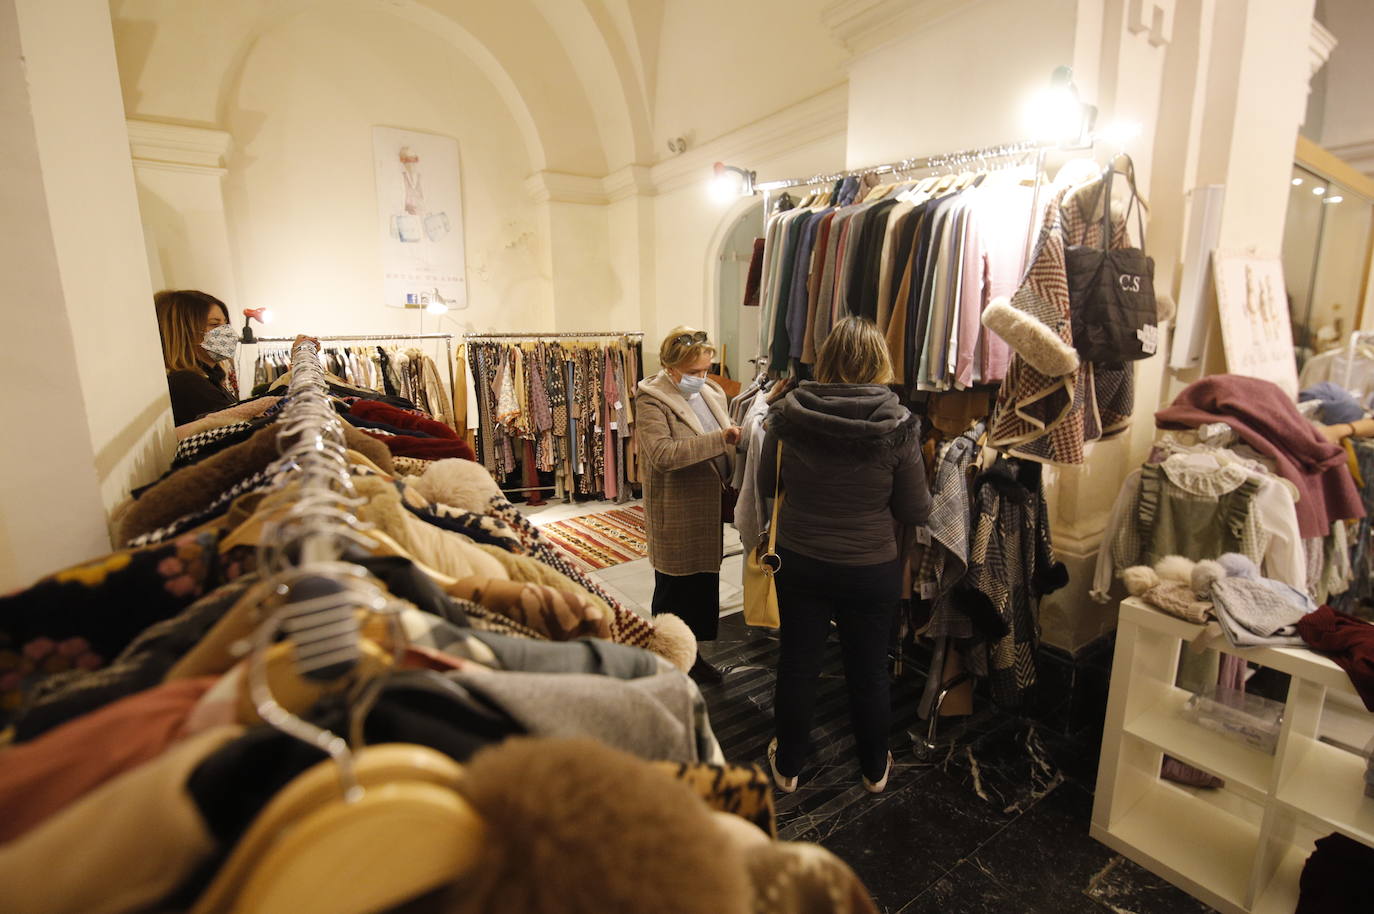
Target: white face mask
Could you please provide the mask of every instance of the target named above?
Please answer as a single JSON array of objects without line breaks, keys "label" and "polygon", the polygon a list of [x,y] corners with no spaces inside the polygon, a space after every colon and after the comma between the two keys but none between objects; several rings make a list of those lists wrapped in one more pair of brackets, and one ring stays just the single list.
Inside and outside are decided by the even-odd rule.
[{"label": "white face mask", "polygon": [[202,348],[218,360],[228,359],[234,355],[239,341],[239,333],[230,324],[222,324],[206,332],[202,341]]},{"label": "white face mask", "polygon": [[706,382],[706,378],[697,376],[683,375],[677,383],[678,390],[685,396],[689,398],[693,395],[698,393],[703,389]]}]

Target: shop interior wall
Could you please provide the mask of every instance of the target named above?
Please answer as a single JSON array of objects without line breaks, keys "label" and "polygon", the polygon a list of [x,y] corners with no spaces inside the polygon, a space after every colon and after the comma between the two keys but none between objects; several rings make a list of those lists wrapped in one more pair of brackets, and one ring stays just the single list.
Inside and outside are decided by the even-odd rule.
[{"label": "shop interior wall", "polygon": [[552,326],[550,277],[540,275],[536,214],[522,187],[530,168],[516,124],[498,94],[472,63],[441,39],[385,13],[345,6],[337,10],[311,9],[259,38],[243,63],[241,75],[228,95],[224,125],[233,138],[225,184],[225,200],[243,307],[272,306],[285,332],[340,333],[366,331],[410,332],[419,329],[418,312],[383,307],[378,216],[374,176],[372,126],[385,125],[457,137],[460,151],[469,308],[450,317],[477,329],[508,326],[536,330]]},{"label": "shop interior wall", "polygon": [[1010,0],[982,0],[856,59],[849,69],[850,113],[847,160],[852,167],[935,153],[1015,141],[1027,136],[1022,111],[1029,94],[1047,84],[1056,66],[1073,63],[1077,0],[1043,0],[1034,4]]}]

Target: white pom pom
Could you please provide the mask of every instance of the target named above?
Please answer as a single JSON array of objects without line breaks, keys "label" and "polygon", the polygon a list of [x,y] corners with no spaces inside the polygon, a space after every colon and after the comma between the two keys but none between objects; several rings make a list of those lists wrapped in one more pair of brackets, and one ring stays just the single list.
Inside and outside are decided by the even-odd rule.
[{"label": "white pom pom", "polygon": [[1156,563],[1155,568],[1161,579],[1178,582],[1189,586],[1195,562],[1185,557],[1177,555],[1170,555],[1163,558]]},{"label": "white pom pom", "polygon": [[1124,583],[1129,593],[1138,596],[1158,585],[1160,581],[1158,574],[1151,568],[1147,566],[1134,566],[1125,569],[1121,574]]},{"label": "white pom pom", "polygon": [[1195,594],[1205,597],[1210,594],[1213,582],[1227,576],[1226,569],[1219,563],[1213,560],[1204,560],[1197,563],[1191,575],[1191,586]]}]

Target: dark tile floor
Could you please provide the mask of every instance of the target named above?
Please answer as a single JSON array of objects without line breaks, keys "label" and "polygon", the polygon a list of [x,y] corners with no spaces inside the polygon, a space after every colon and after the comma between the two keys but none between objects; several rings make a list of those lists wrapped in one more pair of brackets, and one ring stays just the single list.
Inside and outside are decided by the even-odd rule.
[{"label": "dark tile floor", "polygon": [[[989,707],[980,695],[974,717],[940,735],[955,741],[926,762],[916,760],[907,730],[917,725],[916,704],[924,673],[910,664],[895,686],[892,747],[897,764],[886,793],[875,797],[864,792],[855,760],[837,642],[832,644],[818,699],[811,758],[797,793],[778,796],[780,838],[818,842],[845,860],[863,878],[883,914],[1022,912],[1158,914],[1212,910],[1088,836],[1102,714],[1096,690],[1078,690],[1052,702],[1032,701],[1036,719],[1011,715]],[[765,751],[771,735],[772,675],[778,642],[734,616],[722,621],[720,640],[704,648],[705,657],[729,671],[723,684],[704,688],[716,733],[730,762],[767,766]],[[1095,667],[1067,673],[1047,663],[1046,680],[1081,675],[1096,683],[1103,672]]]}]

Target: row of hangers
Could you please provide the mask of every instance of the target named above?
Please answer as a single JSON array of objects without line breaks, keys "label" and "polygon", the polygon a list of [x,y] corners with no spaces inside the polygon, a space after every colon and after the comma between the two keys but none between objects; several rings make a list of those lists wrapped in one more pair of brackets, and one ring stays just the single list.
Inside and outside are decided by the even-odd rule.
[{"label": "row of hangers", "polygon": [[[331,756],[290,782],[265,807],[192,909],[192,914],[356,914],[383,909],[457,880],[473,866],[483,844],[483,823],[457,788],[462,766],[431,748],[407,743],[351,748],[347,740],[300,717],[326,693],[346,692],[356,732],[390,670],[407,647],[398,613],[401,606],[358,566],[339,560],[347,548],[414,558],[388,535],[360,521],[354,510],[360,503],[348,467],[366,459],[345,448],[342,421],[332,407],[316,344],[306,340],[292,352],[292,378],[277,437],[282,456],[274,467],[279,489],[293,486],[296,495],[285,505],[259,512],[232,532],[220,548],[255,545],[263,579],[218,624],[219,637],[202,642],[187,662],[224,670],[233,664],[231,646],[247,634],[252,645],[238,707],[242,723],[265,722]],[[422,566],[443,587],[455,581]]]},{"label": "row of hangers", "polygon": [[[1027,151],[997,155],[957,156],[939,164],[922,166],[920,168],[935,169],[934,173],[913,181],[900,169],[891,173],[895,179],[876,185],[855,202],[873,202],[893,195],[902,200],[910,200],[964,190],[995,171],[1011,171],[1026,164]],[[801,208],[815,206],[828,199],[832,191],[830,187],[822,186],[813,189],[796,205]],[[995,159],[1013,157],[1008,161],[997,163]],[[1034,180],[1033,175],[1022,180],[1028,184]]]}]

